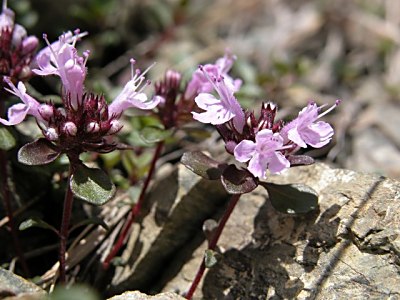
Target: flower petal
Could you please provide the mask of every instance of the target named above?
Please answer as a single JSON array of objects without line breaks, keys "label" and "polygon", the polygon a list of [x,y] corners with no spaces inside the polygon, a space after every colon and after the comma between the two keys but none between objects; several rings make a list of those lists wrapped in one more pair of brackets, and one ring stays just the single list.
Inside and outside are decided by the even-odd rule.
[{"label": "flower petal", "polygon": [[250,159],[248,167],[247,169],[255,176],[259,178],[266,178],[267,161],[263,159],[263,156],[262,156],[257,153]]},{"label": "flower petal", "polygon": [[220,104],[220,100],[216,99],[214,95],[207,93],[200,93],[195,99],[195,101],[198,107],[202,109],[207,110],[209,106],[217,104]]},{"label": "flower petal", "polygon": [[290,167],[290,163],[282,153],[278,152],[274,152],[269,158],[268,168],[272,174],[278,173]]},{"label": "flower petal", "polygon": [[9,108],[8,111],[8,120],[1,118],[0,119],[0,123],[7,126],[11,126],[16,125],[22,122],[25,118],[29,110],[28,106],[22,103],[17,103]]},{"label": "flower petal", "polygon": [[235,147],[234,151],[234,155],[236,159],[240,162],[246,162],[251,159],[251,158],[254,154],[256,149],[256,145],[253,141],[247,140],[243,140]]},{"label": "flower petal", "polygon": [[292,141],[299,146],[303,148],[307,148],[307,145],[300,134],[299,135],[298,129],[299,128],[295,127],[291,129],[290,129],[287,134],[288,139]]}]

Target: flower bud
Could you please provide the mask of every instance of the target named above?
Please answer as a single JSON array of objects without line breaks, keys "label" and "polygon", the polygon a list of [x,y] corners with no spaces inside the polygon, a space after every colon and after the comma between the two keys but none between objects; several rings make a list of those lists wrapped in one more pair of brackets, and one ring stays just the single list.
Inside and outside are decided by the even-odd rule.
[{"label": "flower bud", "polygon": [[43,119],[47,121],[54,116],[54,111],[53,106],[52,106],[48,104],[41,104],[39,108],[39,113],[42,117]]},{"label": "flower bud", "polygon": [[48,140],[53,141],[59,140],[58,139],[59,136],[55,128],[50,127],[46,129],[45,136]]},{"label": "flower bud", "polygon": [[4,29],[6,27],[12,28],[12,27],[14,24],[14,19],[15,15],[13,11],[11,9],[7,8],[3,8],[3,10],[1,14],[0,15],[0,30]]},{"label": "flower bud", "polygon": [[25,55],[31,53],[37,48],[38,44],[39,43],[37,38],[34,36],[29,36],[23,40],[22,43],[22,53]]},{"label": "flower bud", "polygon": [[12,37],[12,45],[15,47],[19,47],[17,46],[21,45],[23,39],[27,36],[27,32],[25,28],[22,26],[18,24],[15,24]]},{"label": "flower bud", "polygon": [[76,125],[72,122],[66,122],[63,127],[63,129],[67,134],[71,136],[75,136],[77,133],[77,129]]},{"label": "flower bud", "polygon": [[111,135],[116,133],[123,127],[122,123],[118,120],[115,119],[110,122],[111,126],[108,132],[107,131],[107,135]]},{"label": "flower bud", "polygon": [[95,133],[99,131],[100,129],[100,125],[96,122],[89,122],[91,123],[87,124],[86,128],[86,132],[91,133]]}]

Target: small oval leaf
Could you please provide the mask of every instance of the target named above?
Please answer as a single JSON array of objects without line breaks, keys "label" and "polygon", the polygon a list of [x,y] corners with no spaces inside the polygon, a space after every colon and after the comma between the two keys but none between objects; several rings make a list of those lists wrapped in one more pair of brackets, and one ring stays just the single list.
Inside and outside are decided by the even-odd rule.
[{"label": "small oval leaf", "polygon": [[24,221],[19,225],[19,230],[21,230],[22,231],[32,227],[37,227],[47,229],[49,229],[57,233],[58,235],[58,232],[53,226],[42,220],[38,218],[34,217],[35,218],[31,218]]},{"label": "small oval leaf", "polygon": [[140,137],[147,143],[154,143],[158,142],[163,141],[169,137],[172,136],[173,132],[172,130],[168,130],[156,127],[144,127],[140,132]]},{"label": "small oval leaf", "polygon": [[96,168],[89,168],[82,164],[77,166],[72,176],[71,175],[70,187],[75,196],[89,203],[96,205],[102,205],[109,201],[113,197],[115,193],[116,189],[114,185],[109,178],[105,172],[100,169]]},{"label": "small oval leaf", "polygon": [[27,144],[20,148],[18,152],[18,161],[24,164],[29,165],[40,165],[47,164],[53,161],[59,157],[60,153],[54,146],[51,142],[44,138],[41,138],[33,142]]},{"label": "small oval leaf", "polygon": [[223,172],[221,179],[221,181],[226,191],[230,194],[241,194],[248,193],[255,189],[258,185],[258,181],[249,171],[245,170],[240,170],[234,165],[229,165]]},{"label": "small oval leaf", "polygon": [[292,184],[282,185],[262,182],[261,184],[268,192],[271,203],[274,208],[278,211],[284,213],[290,214],[307,213],[314,210],[318,207],[318,195],[316,191],[310,187],[306,185],[300,184]]},{"label": "small oval leaf", "polygon": [[214,160],[203,153],[199,151],[194,151],[192,152],[188,152],[184,153],[181,159],[181,163],[190,170],[196,174],[206,179],[213,180],[219,179],[221,177],[222,173],[227,166],[228,165],[220,163]]},{"label": "small oval leaf", "polygon": [[216,254],[217,254],[216,252],[210,249],[206,249],[208,250],[205,250],[204,257],[205,266],[206,268],[210,268],[214,266],[217,262]]},{"label": "small oval leaf", "polygon": [[12,134],[10,132],[8,128],[4,127],[0,127],[0,150],[2,150],[7,151],[11,149],[16,145],[16,141]]}]

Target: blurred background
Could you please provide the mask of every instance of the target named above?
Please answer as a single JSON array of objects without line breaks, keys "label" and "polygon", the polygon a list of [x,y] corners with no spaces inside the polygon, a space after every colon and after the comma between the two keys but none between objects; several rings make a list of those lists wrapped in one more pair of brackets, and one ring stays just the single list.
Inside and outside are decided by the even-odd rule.
[{"label": "blurred background", "polygon": [[329,118],[336,128],[336,140],[329,148],[313,154],[338,166],[366,172],[373,172],[396,178],[400,178],[400,130],[399,84],[400,80],[400,2],[396,0],[357,1],[341,0],[336,1],[262,0],[235,1],[231,0],[164,1],[100,0],[64,0],[60,1],[42,0],[9,0],[9,6],[16,11],[17,21],[27,27],[29,33],[41,36],[45,31],[52,41],[64,31],[79,28],[90,33],[80,45],[84,49],[91,49],[87,87],[113,96],[119,83],[125,82],[129,75],[129,58],[134,57],[142,69],[154,61],[158,63],[151,71],[150,79],[154,81],[161,78],[167,69],[171,68],[182,71],[187,79],[200,63],[213,62],[228,49],[238,57],[232,74],[243,79],[244,85],[238,97],[245,107],[258,109],[260,101],[273,101],[279,104],[281,117],[292,116],[311,99],[320,104],[333,104],[336,99],[343,99],[342,105]]}]

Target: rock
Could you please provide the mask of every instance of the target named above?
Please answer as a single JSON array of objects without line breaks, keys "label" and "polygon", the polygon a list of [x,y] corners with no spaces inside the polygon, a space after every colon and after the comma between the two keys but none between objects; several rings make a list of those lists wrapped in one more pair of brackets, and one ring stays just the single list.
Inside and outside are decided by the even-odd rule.
[{"label": "rock", "polygon": [[179,165],[172,173],[156,183],[149,196],[149,203],[150,211],[144,218],[133,225],[133,230],[126,249],[122,255],[124,266],[117,267],[109,289],[110,295],[123,292],[129,289],[146,289],[153,283],[155,278],[169,261],[170,257],[188,241],[201,227],[203,222],[215,212],[217,207],[226,199],[227,195],[219,181],[204,180],[187,169],[183,165]]},{"label": "rock", "polygon": [[[400,209],[400,182],[387,178],[340,169],[334,169],[324,164],[315,164],[311,166],[293,168],[278,176],[272,176],[268,179],[275,183],[300,183],[309,185],[319,193],[319,210],[303,215],[291,215],[279,213],[272,208],[265,190],[260,187],[248,195],[243,195],[228,222],[218,243],[220,251],[217,264],[209,270],[196,292],[194,299],[311,299],[400,299],[400,219],[398,213]],[[178,252],[175,259],[181,269],[172,268],[166,271],[160,285],[166,283],[163,290],[185,292],[188,288],[202,259],[207,244],[203,243],[194,253],[190,245]],[[203,238],[199,236],[192,243],[199,244]]]},{"label": "rock", "polygon": [[152,296],[147,295],[138,291],[134,291],[132,292],[126,292],[120,295],[118,295],[108,299],[109,300],[184,300],[184,298],[174,293],[163,293]]},{"label": "rock", "polygon": [[34,284],[15,274],[7,270],[0,268],[0,299],[15,300],[20,299],[31,300],[35,300],[44,299],[47,294],[46,292]]}]

